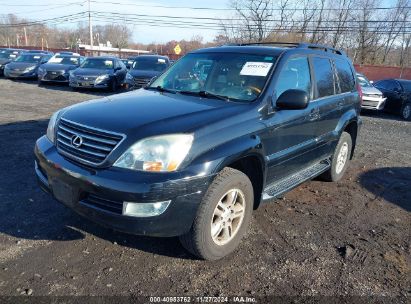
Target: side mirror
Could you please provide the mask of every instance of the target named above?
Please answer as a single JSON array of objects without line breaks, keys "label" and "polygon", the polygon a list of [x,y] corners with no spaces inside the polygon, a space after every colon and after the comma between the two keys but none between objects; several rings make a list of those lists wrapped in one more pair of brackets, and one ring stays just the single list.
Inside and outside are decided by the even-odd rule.
[{"label": "side mirror", "polygon": [[276,102],[276,107],[280,109],[289,110],[305,109],[308,105],[309,101],[309,97],[306,91],[295,89],[291,89],[282,93],[278,98]]},{"label": "side mirror", "polygon": [[116,71],[122,70],[121,69],[121,67],[117,67],[113,70]]}]

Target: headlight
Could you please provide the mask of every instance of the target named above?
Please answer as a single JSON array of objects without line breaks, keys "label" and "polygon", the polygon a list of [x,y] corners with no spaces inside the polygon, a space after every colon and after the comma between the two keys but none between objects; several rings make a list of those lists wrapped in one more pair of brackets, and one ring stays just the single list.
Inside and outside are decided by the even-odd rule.
[{"label": "headlight", "polygon": [[43,68],[39,67],[38,72],[38,74],[44,74],[45,72],[45,70]]},{"label": "headlight", "polygon": [[24,73],[27,73],[32,71],[37,67],[34,66],[33,66],[26,68],[24,71]]},{"label": "headlight", "polygon": [[129,80],[133,80],[133,76],[131,74],[127,73],[126,75],[126,79]]},{"label": "headlight", "polygon": [[99,83],[104,81],[108,79],[109,79],[110,76],[107,74],[103,75],[102,75],[96,78],[95,83]]},{"label": "headlight", "polygon": [[46,135],[49,140],[54,143],[55,141],[55,129],[57,122],[60,117],[61,113],[61,111],[56,111],[51,117],[49,121],[49,122]]},{"label": "headlight", "polygon": [[173,135],[165,135],[152,137],[141,140],[133,145],[115,162],[114,166],[124,168],[135,170],[158,172],[171,172],[177,170],[187,155],[191,147],[193,139],[193,135],[183,134],[175,134]]}]

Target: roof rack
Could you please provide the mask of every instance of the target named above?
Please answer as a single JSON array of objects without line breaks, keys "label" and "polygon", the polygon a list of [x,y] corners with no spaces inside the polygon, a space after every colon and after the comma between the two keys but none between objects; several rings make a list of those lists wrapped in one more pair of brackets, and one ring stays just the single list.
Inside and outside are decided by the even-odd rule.
[{"label": "roof rack", "polygon": [[284,42],[256,42],[252,43],[246,43],[230,44],[228,45],[235,46],[244,46],[261,45],[265,45],[280,46],[292,48],[302,48],[318,50],[322,50],[326,52],[329,52],[340,55],[345,55],[345,53],[341,50],[336,49],[325,45],[308,43],[304,43]]}]

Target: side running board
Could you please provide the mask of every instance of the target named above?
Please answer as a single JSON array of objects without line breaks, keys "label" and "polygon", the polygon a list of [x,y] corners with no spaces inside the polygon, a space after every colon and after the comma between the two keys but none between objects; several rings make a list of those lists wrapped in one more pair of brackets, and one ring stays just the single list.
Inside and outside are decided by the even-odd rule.
[{"label": "side running board", "polygon": [[269,185],[264,189],[262,197],[263,201],[272,199],[278,197],[296,187],[305,181],[309,180],[319,175],[331,167],[331,163],[328,159],[312,165],[292,175],[275,182]]}]

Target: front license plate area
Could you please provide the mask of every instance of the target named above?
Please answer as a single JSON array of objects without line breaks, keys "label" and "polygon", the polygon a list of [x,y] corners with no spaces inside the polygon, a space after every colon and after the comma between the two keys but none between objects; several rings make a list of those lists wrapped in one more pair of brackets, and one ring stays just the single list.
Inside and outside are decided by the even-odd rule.
[{"label": "front license plate area", "polygon": [[52,192],[56,199],[66,204],[71,205],[75,204],[78,200],[78,194],[76,190],[71,186],[69,184],[65,183],[60,180],[56,179],[51,179],[50,183],[51,185]]}]

